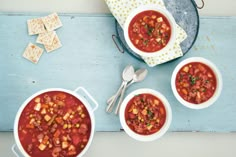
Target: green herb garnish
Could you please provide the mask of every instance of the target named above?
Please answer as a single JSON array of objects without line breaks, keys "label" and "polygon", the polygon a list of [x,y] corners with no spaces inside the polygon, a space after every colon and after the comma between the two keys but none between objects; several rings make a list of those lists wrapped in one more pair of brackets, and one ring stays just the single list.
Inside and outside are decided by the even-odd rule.
[{"label": "green herb garnish", "polygon": [[144,99],[142,98],[139,100],[143,103],[144,103]]},{"label": "green herb garnish", "polygon": [[148,34],[150,37],[152,33],[154,29],[155,28],[150,27],[148,29]]},{"label": "green herb garnish", "polygon": [[149,41],[150,40],[145,39],[143,42],[144,45],[147,45]]},{"label": "green herb garnish", "polygon": [[197,78],[192,76],[192,75],[189,76],[190,80],[190,84],[193,85],[196,83]]},{"label": "green herb garnish", "polygon": [[151,36],[154,29],[155,28],[153,28],[146,24],[145,26],[144,26],[147,31],[147,33],[150,37]]},{"label": "green herb garnish", "polygon": [[152,117],[154,117],[154,113],[149,110],[147,110],[148,117],[154,118]]}]

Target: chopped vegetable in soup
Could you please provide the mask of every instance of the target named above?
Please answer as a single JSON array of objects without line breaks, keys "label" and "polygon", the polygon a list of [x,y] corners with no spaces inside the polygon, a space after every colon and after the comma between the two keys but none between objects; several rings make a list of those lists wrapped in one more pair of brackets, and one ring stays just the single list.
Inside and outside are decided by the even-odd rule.
[{"label": "chopped vegetable in soup", "polygon": [[160,130],[163,125],[164,125],[166,118],[166,110],[161,100],[153,95],[149,94],[139,94],[131,99],[127,105],[126,109],[125,110],[125,118],[126,122],[130,129],[139,134],[144,135],[149,135],[155,133]]},{"label": "chopped vegetable in soup", "polygon": [[171,29],[170,24],[166,17],[162,14],[158,12],[153,10],[148,10],[150,11],[145,11],[138,14],[133,18],[129,26],[129,37],[134,46],[138,49],[145,52],[154,52],[159,50],[166,46],[169,41],[171,34]]},{"label": "chopped vegetable in soup", "polygon": [[198,104],[202,103],[206,101],[213,96],[214,93],[216,89],[216,78],[212,70],[206,65],[202,63],[198,62],[193,62],[183,66],[177,74],[176,79],[176,88],[180,96],[185,100],[191,103]]},{"label": "chopped vegetable in soup", "polygon": [[24,109],[21,115],[19,120],[18,131],[20,141],[24,149],[30,156],[35,157],[74,157],[78,155],[85,147],[89,139],[91,130],[91,122],[89,114],[86,108],[82,103],[82,102],[72,95],[64,92],[58,91],[53,91],[51,92],[47,92],[40,95],[31,100]]}]

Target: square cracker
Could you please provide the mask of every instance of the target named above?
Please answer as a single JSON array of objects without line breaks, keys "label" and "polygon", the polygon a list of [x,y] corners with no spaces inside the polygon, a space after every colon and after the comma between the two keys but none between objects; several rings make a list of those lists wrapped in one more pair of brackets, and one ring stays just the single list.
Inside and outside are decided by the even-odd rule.
[{"label": "square cracker", "polygon": [[27,20],[28,30],[28,34],[31,35],[38,34],[46,32],[46,30],[44,26],[44,24],[41,18],[34,18],[36,19],[31,19]]},{"label": "square cracker", "polygon": [[36,64],[39,60],[43,52],[43,49],[31,43],[29,43],[25,50],[23,54],[23,57]]},{"label": "square cracker", "polygon": [[47,52],[50,52],[59,48],[63,46],[62,45],[60,41],[58,36],[57,35],[56,33],[55,36],[56,37],[54,37],[52,45],[44,45]]},{"label": "square cracker", "polygon": [[39,34],[36,41],[38,43],[46,45],[52,45],[54,37],[55,37],[56,33],[55,31],[50,31],[52,32],[47,32]]},{"label": "square cracker", "polygon": [[53,13],[47,16],[43,17],[42,16],[42,20],[45,26],[48,31],[52,31],[62,26],[61,20],[60,19],[58,15],[56,14],[58,13]]}]

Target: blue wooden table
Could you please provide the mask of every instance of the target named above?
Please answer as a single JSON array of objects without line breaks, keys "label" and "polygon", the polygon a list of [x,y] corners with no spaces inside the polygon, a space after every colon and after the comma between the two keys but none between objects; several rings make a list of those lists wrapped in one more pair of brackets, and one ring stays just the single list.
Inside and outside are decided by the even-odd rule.
[{"label": "blue wooden table", "polygon": [[[13,129],[14,118],[17,111],[26,98],[38,91],[47,88],[57,87],[72,90],[79,86],[85,87],[94,97],[100,105],[98,110],[95,112],[96,126],[96,131],[119,131],[121,127],[118,117],[113,114],[105,113],[106,101],[117,89],[121,82],[121,74],[123,69],[127,64],[131,64],[136,68],[147,68],[149,73],[146,79],[142,83],[135,84],[128,89],[127,94],[133,90],[144,87],[157,90],[164,94],[170,102],[173,113],[173,120],[171,125],[169,131],[196,131],[219,132],[236,132],[236,82],[235,78],[236,74],[236,63],[234,60],[236,57],[235,49],[236,41],[236,17],[201,17],[199,35],[194,46],[184,57],[152,68],[141,62],[134,59],[127,54],[121,54],[117,49],[111,38],[112,34],[115,34],[115,19],[110,15],[103,15],[59,14],[64,27],[56,31],[64,47],[51,53],[44,53],[37,65],[33,64],[22,57],[22,53],[29,42],[35,43],[36,37],[27,35],[27,27],[26,23],[27,19],[43,16],[48,14],[28,14],[0,13],[0,107],[0,131],[9,131]],[[175,98],[171,90],[170,81],[172,72],[176,65],[182,60],[194,56],[198,56],[207,58],[216,64],[221,72],[223,77],[223,91],[217,102],[212,106],[206,109],[200,110],[191,110],[181,105]]]}]

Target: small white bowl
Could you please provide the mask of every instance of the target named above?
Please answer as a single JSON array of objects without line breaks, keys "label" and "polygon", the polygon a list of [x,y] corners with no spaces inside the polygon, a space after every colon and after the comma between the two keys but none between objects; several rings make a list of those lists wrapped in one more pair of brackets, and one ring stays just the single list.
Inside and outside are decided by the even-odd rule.
[{"label": "small white bowl", "polygon": [[[169,47],[173,46],[176,36],[176,26],[175,28],[176,23],[174,18],[173,17],[170,12],[162,7],[155,5],[144,5],[135,9],[130,13],[125,22],[124,27],[123,29],[124,33],[125,40],[129,47],[136,53],[141,56],[148,57],[153,57],[158,53],[167,51]],[[139,13],[150,10],[156,11],[164,15],[167,19],[170,24],[171,30],[171,36],[166,46],[159,50],[155,52],[145,52],[138,49],[134,46],[129,37],[129,35],[128,31],[130,23],[135,16]]]},{"label": "small white bowl", "polygon": [[[139,89],[132,92],[125,98],[121,105],[119,115],[121,124],[125,132],[131,137],[139,141],[147,142],[148,141],[152,141],[157,139],[163,136],[167,131],[168,130],[172,120],[172,111],[170,105],[168,101],[162,94],[157,91],[151,89],[143,88],[141,89]],[[127,105],[131,99],[135,96],[139,94],[142,94],[145,93],[153,95],[161,100],[165,108],[166,112],[166,119],[164,124],[159,131],[149,135],[142,135],[137,133],[130,129],[126,122],[125,117],[125,110]]]},{"label": "small white bowl", "polygon": [[[214,64],[210,61],[204,58],[200,57],[190,57],[192,58],[188,58],[182,61],[177,65],[172,74],[171,81],[171,86],[173,93],[178,101],[185,106],[192,109],[201,109],[206,108],[210,106],[217,100],[221,93],[223,85],[221,73],[220,72],[217,68],[215,64]],[[191,103],[185,100],[181,97],[177,91],[175,83],[176,79],[176,76],[180,69],[185,65],[192,62],[199,62],[204,64],[208,66],[212,70],[215,75],[216,79],[216,88],[214,93],[211,98],[210,98],[206,101],[202,103],[198,104]]]}]

